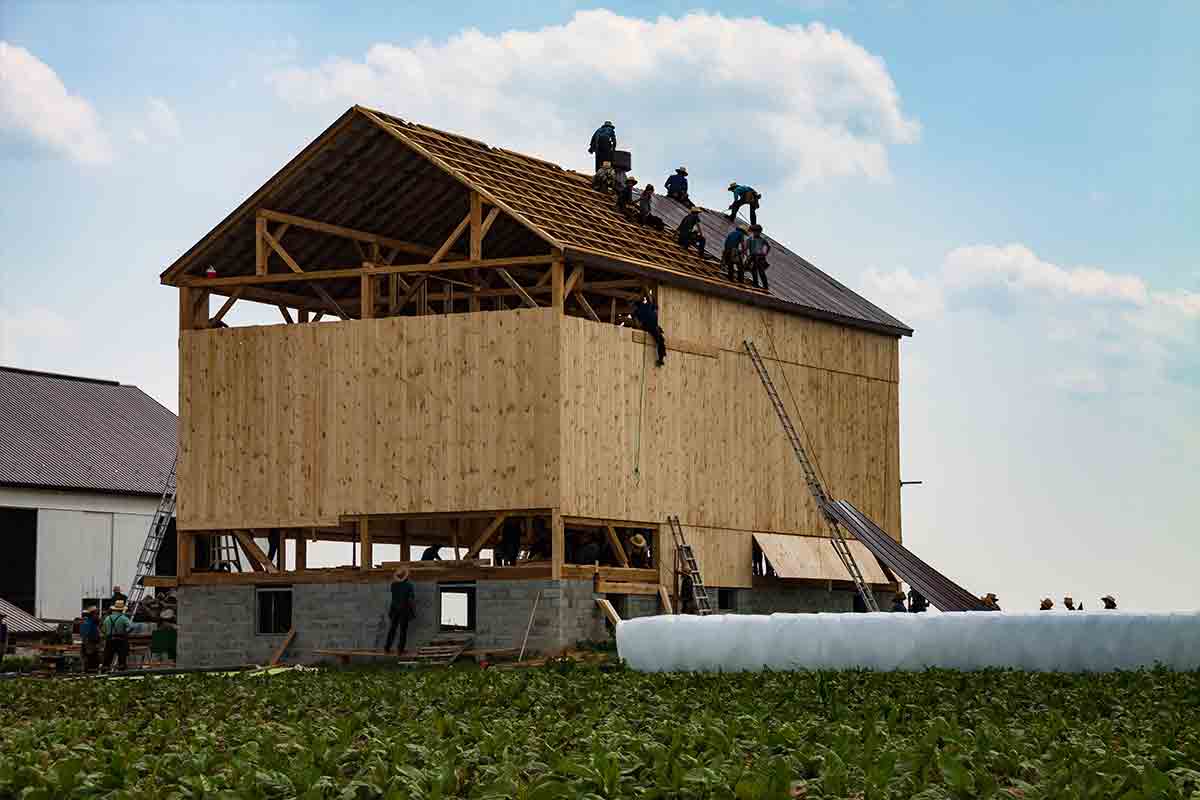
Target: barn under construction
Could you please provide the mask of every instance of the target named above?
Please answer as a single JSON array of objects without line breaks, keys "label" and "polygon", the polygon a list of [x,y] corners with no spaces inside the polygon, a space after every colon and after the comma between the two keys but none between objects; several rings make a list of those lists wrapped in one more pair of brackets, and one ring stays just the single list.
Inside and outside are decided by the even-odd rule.
[{"label": "barn under construction", "polygon": [[[416,585],[416,615],[407,637],[410,650],[454,630],[475,650],[551,651],[607,635],[598,597],[627,617],[678,609],[678,572],[670,516],[695,554],[714,612],[851,610],[856,591],[744,343],[751,339],[803,435],[826,488],[899,542],[901,532],[898,397],[898,341],[912,329],[773,241],[769,292],[729,281],[717,261],[682,250],[669,234],[634,224],[615,210],[611,196],[591,189],[590,175],[355,106],[166,270],[160,280],[179,289],[178,575],[149,583],[178,583],[182,667],[266,660],[283,646],[296,662],[383,646],[390,576],[403,561]],[[669,347],[665,367],[655,368],[654,343],[623,321],[635,299],[652,291]],[[860,540],[847,541],[865,582],[878,590],[897,587],[897,577]],[[356,542],[353,564],[310,569],[306,556],[313,541]],[[228,328],[225,315],[236,302],[278,306],[279,324]],[[520,556],[501,565],[487,557],[502,535],[520,536]],[[704,212],[703,226],[712,250],[732,224],[718,212]],[[654,209],[673,228],[687,210],[671,199],[656,198]],[[456,549],[455,561],[408,561],[430,545]],[[649,562],[632,559],[628,544],[638,535],[650,544]],[[221,556],[234,547],[250,569],[228,572]],[[466,606],[466,617],[448,625],[443,611],[449,602]],[[379,558],[380,545],[399,545],[399,561]],[[273,560],[261,544],[270,537],[280,544]]]}]

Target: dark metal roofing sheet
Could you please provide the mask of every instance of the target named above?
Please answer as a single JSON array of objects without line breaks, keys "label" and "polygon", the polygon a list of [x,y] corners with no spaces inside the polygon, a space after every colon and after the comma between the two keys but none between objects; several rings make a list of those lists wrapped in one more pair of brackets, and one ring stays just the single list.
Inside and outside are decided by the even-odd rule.
[{"label": "dark metal roofing sheet", "polygon": [[0,484],[152,495],[160,494],[174,458],[176,442],[176,415],[136,387],[103,381],[0,367]]},{"label": "dark metal roofing sheet", "polygon": [[4,623],[8,628],[10,635],[17,634],[43,634],[52,632],[57,628],[53,625],[42,622],[18,607],[0,597],[0,612],[5,615]]},{"label": "dark metal roofing sheet", "polygon": [[991,610],[977,597],[939,572],[896,541],[847,500],[830,501],[827,507],[830,512],[853,533],[856,538],[895,574],[926,597],[932,605],[943,611],[984,611]]}]

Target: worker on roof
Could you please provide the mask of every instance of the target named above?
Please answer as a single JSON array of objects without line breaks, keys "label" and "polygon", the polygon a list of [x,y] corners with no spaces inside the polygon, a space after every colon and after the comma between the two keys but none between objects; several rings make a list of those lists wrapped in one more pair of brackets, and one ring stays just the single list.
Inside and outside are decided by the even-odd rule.
[{"label": "worker on roof", "polygon": [[604,162],[611,162],[617,146],[615,127],[611,121],[606,121],[593,133],[588,151],[595,154],[596,169],[598,170]]},{"label": "worker on roof", "polygon": [[109,615],[105,618],[101,626],[101,630],[105,640],[104,655],[104,670],[110,670],[115,656],[119,670],[123,671],[127,669],[127,662],[129,650],[129,633],[132,623],[130,619],[125,613],[125,600],[118,600],[112,604]]},{"label": "worker on roof", "polygon": [[1047,597],[1041,600],[1040,606],[1039,610],[1044,611],[1053,609],[1054,603],[1052,599]]},{"label": "worker on roof", "polygon": [[926,612],[929,606],[928,601],[923,594],[914,588],[910,588],[908,595],[910,613],[922,613]]},{"label": "worker on roof", "polygon": [[729,219],[734,220],[742,205],[748,205],[751,224],[757,224],[756,213],[762,195],[751,187],[739,184],[735,181],[729,184],[728,188],[733,194],[734,200],[730,207]]},{"label": "worker on roof", "polygon": [[101,635],[98,609],[93,606],[85,610],[80,626],[81,650],[81,658],[82,668],[85,673],[98,672],[100,661]]},{"label": "worker on roof", "polygon": [[666,350],[665,337],[658,320],[658,308],[651,296],[647,294],[636,302],[630,315],[644,331],[651,335],[657,345],[657,357],[656,366],[661,367],[665,364]]},{"label": "worker on roof", "polygon": [[891,609],[891,612],[906,613],[908,609],[905,604],[906,597],[905,593],[901,591],[897,591],[893,597]]},{"label": "worker on roof", "polygon": [[701,209],[697,207],[692,207],[689,213],[683,217],[677,229],[677,239],[680,245],[686,250],[694,243],[697,247],[698,256],[703,260],[705,249],[705,239],[702,232],[701,223]]},{"label": "worker on roof", "polygon": [[651,184],[647,184],[643,189],[638,201],[638,214],[637,218],[639,223],[650,227],[658,231],[664,230],[665,224],[661,217],[656,216],[652,212],[652,202],[655,195],[655,187]]},{"label": "worker on roof", "polygon": [[[749,228],[750,234],[744,245],[746,253],[744,258],[745,266],[751,273],[752,282],[755,287],[761,286],[764,290],[769,290],[766,271],[769,265],[767,258],[771,249],[771,244],[762,234],[762,226],[753,223]],[[743,278],[744,272],[739,270],[739,283]]]},{"label": "worker on roof", "polygon": [[741,279],[735,277],[735,269],[740,274],[744,274],[743,244],[747,234],[746,229],[740,225],[735,227],[727,236],[723,244],[722,263],[726,269],[728,279],[732,281]]},{"label": "worker on roof", "polygon": [[1001,610],[998,603],[999,597],[994,593],[989,593],[979,599],[988,608],[994,610]]},{"label": "worker on roof", "polygon": [[1100,599],[1105,610],[1117,610],[1117,604],[1115,598],[1111,595],[1106,595]]},{"label": "worker on roof", "polygon": [[1070,611],[1082,610],[1082,604],[1077,608],[1073,599],[1071,596],[1064,596],[1062,601],[1065,608]]},{"label": "worker on roof", "polygon": [[612,193],[616,191],[618,187],[616,173],[610,161],[604,161],[597,170],[592,180],[592,188],[602,192]]},{"label": "worker on roof", "polygon": [[384,651],[389,652],[395,639],[397,653],[403,653],[406,646],[409,622],[415,617],[415,588],[409,578],[409,569],[396,569],[390,586],[389,625]]},{"label": "worker on roof", "polygon": [[633,176],[627,176],[617,193],[616,206],[618,212],[630,217],[634,211],[633,204],[633,189],[637,183],[637,179]]},{"label": "worker on roof", "polygon": [[665,182],[665,187],[668,197],[677,201],[690,208],[691,202],[688,193],[688,181],[687,177],[688,173],[686,167],[680,166],[675,170],[675,174],[668,177]]}]

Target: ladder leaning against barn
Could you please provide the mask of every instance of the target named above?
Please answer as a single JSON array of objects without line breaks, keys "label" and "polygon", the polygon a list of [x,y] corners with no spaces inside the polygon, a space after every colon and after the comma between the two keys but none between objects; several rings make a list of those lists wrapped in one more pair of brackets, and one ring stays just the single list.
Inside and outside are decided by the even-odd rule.
[{"label": "ladder leaning against barn", "polygon": [[176,477],[177,455],[166,478],[158,506],[151,521],[147,536],[137,562],[135,576],[129,587],[127,615],[133,620],[145,592],[144,578],[154,574],[157,557],[176,507]]},{"label": "ladder leaning against barn", "polygon": [[678,515],[670,515],[668,521],[674,538],[676,553],[676,559],[677,565],[681,560],[686,570],[686,574],[690,576],[692,595],[698,615],[708,615],[712,613],[711,605],[694,552],[689,544],[685,541]]},{"label": "ladder leaning against barn", "polygon": [[837,518],[831,511],[831,501],[824,488],[767,370],[753,342],[748,339],[744,341],[746,349],[777,414],[786,435],[802,468],[807,486],[828,525],[830,541],[842,564],[850,575],[861,598],[869,612],[879,610],[870,587],[864,579],[860,569],[846,541]]}]

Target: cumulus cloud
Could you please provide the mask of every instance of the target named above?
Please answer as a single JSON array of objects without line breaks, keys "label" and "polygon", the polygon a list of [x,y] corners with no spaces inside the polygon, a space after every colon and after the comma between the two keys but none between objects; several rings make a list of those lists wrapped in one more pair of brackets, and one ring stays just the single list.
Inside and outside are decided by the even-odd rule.
[{"label": "cumulus cloud", "polygon": [[19,133],[52,150],[82,164],[103,164],[112,161],[113,153],[108,138],[100,126],[99,117],[88,101],[69,92],[54,70],[27,50],[5,41],[0,41],[0,129]]},{"label": "cumulus cloud", "polygon": [[374,44],[361,59],[336,58],[314,67],[297,66],[273,71],[268,80],[280,96],[296,106],[365,104],[377,106],[406,118],[457,130],[495,143],[530,149],[549,159],[570,164],[582,160],[580,144],[600,120],[613,118],[624,143],[634,139],[637,156],[661,157],[665,163],[736,157],[768,167],[774,180],[802,182],[846,176],[888,179],[888,147],[917,140],[920,125],[904,114],[896,86],[883,60],[845,35],[820,24],[779,26],[757,18],[731,18],[703,13],[645,21],[597,10],[580,12],[567,24],[491,35],[468,29],[442,42],[422,41],[412,45]]},{"label": "cumulus cloud", "polygon": [[899,268],[886,272],[871,267],[863,274],[864,294],[875,302],[904,320],[912,322],[940,315],[944,308],[943,288],[936,278],[914,276],[907,268]]},{"label": "cumulus cloud", "polygon": [[943,275],[949,290],[964,291],[981,287],[997,287],[1019,292],[1028,291],[1098,299],[1106,299],[1142,305],[1150,299],[1144,280],[1136,276],[1116,274],[1092,267],[1064,268],[1040,259],[1027,247],[1021,244],[1011,244],[1003,246],[981,245],[956,248],[947,255],[943,268]]}]

